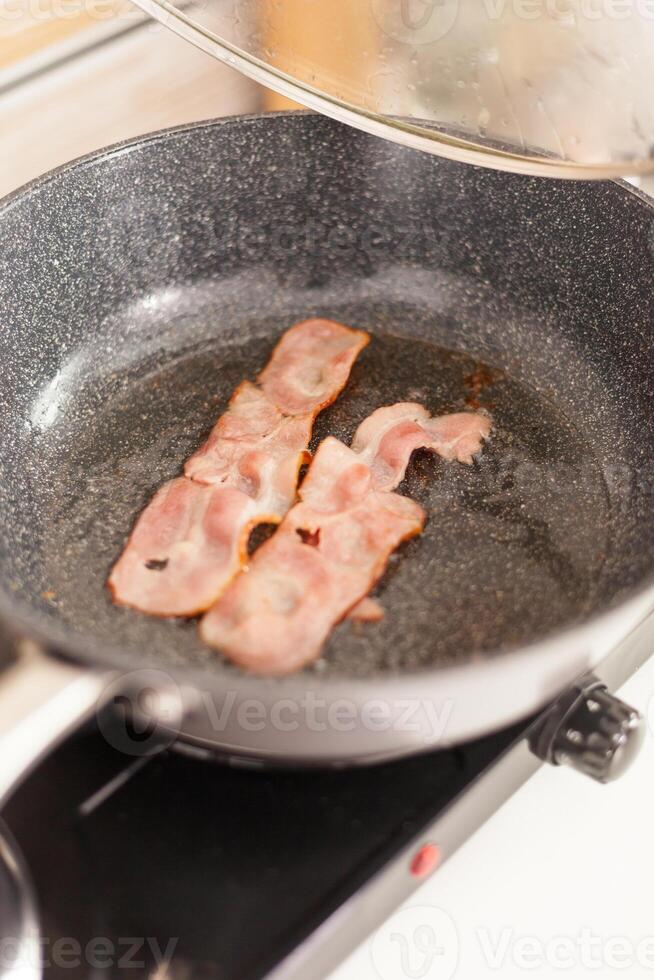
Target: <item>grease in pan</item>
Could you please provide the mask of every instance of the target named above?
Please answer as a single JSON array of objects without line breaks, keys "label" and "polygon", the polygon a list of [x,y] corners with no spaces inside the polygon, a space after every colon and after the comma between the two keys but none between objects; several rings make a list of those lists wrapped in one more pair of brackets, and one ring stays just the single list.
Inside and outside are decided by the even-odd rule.
[{"label": "grease in pan", "polygon": [[246,572],[240,574],[201,623],[201,637],[247,671],[271,675],[292,673],[317,658],[333,626],[366,596],[384,571],[389,557],[401,542],[420,533],[427,517],[421,505],[392,491],[402,481],[412,452],[420,447],[437,453],[445,459],[469,463],[490,434],[490,419],[478,413],[460,413],[433,419],[420,404],[403,403],[378,409],[358,428],[350,449],[334,437],[327,437],[321,444],[300,490],[300,500],[287,514],[276,533],[256,551]]},{"label": "grease in pan", "polygon": [[337,398],[348,378],[354,360],[369,341],[369,334],[326,320],[314,319],[298,324],[284,333],[256,384],[244,382],[236,389],[227,412],[220,418],[205,445],[187,461],[184,475],[161,488],[138,520],[127,545],[111,573],[108,583],[115,602],[156,616],[192,616],[212,606],[247,557],[248,534],[259,523],[278,523],[294,501],[300,464],[306,459],[314,418]]}]

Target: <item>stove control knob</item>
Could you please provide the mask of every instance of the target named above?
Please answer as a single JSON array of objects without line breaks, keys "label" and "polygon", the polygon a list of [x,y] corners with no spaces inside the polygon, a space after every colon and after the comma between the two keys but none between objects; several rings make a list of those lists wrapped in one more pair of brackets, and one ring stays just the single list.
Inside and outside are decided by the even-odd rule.
[{"label": "stove control knob", "polygon": [[566,764],[602,783],[610,782],[620,777],[629,767],[636,757],[644,739],[645,731],[641,714],[611,693],[597,678],[588,678],[584,683],[576,686],[555,704],[546,718],[535,747],[536,754],[555,765]]}]

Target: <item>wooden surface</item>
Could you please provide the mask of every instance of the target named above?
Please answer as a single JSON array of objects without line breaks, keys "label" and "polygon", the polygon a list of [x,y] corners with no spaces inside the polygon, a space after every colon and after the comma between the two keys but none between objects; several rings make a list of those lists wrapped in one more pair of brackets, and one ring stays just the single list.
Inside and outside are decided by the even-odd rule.
[{"label": "wooden surface", "polygon": [[261,104],[260,89],[233,70],[225,67],[160,26],[152,23],[48,71],[0,96],[0,196],[52,168],[90,151],[123,139],[162,128],[196,120],[257,110]]}]

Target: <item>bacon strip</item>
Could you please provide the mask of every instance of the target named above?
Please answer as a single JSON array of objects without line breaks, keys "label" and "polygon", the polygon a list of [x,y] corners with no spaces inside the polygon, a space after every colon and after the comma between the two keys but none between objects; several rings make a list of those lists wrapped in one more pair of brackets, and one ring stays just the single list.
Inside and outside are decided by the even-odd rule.
[{"label": "bacon strip", "polygon": [[115,602],[158,616],[193,616],[211,607],[247,559],[247,540],[253,527],[261,523],[279,523],[295,499],[299,467],[310,458],[307,451],[315,415],[334,401],[344,386],[356,357],[369,341],[369,334],[326,320],[310,320],[294,326],[283,335],[256,384],[245,381],[236,390],[224,415],[220,418],[205,444],[185,462],[185,476],[164,485],[141,515],[122,554],[111,573],[108,584]]},{"label": "bacon strip", "polygon": [[412,452],[421,448],[433,451],[446,460],[470,464],[482,443],[490,435],[491,423],[487,417],[478,413],[466,412],[431,418],[428,411],[419,403],[399,403],[376,410],[359,426],[352,443],[352,448],[372,469],[376,489],[392,490],[403,480]]},{"label": "bacon strip", "polygon": [[470,461],[490,432],[490,421],[483,416],[469,413],[432,420],[420,405],[404,404],[379,409],[360,426],[350,449],[330,436],[321,444],[300,491],[300,501],[289,511],[275,534],[255,554],[247,570],[237,578],[201,622],[201,638],[250,672],[272,675],[288,674],[316,659],[332,628],[367,595],[384,571],[390,554],[405,540],[420,533],[426,520],[424,510],[415,502],[392,491],[403,478],[412,450],[425,447],[448,459]]},{"label": "bacon strip", "polygon": [[303,462],[311,460],[307,450],[316,413],[296,416],[285,416],[269,399],[263,391],[249,382],[243,382],[236,390],[225,413],[218,421],[207,441],[185,464],[184,471],[186,476],[201,484],[231,486],[257,501],[267,496],[266,509],[274,523],[280,520],[295,499],[299,468]]},{"label": "bacon strip", "polygon": [[226,577],[235,575],[247,555],[247,529],[255,518],[253,501],[240,491],[230,488],[205,486],[182,477],[171,481],[161,488],[138,520],[125,551],[111,574],[110,585],[116,601],[132,605],[151,613],[168,616],[189,616],[207,609],[215,600]]},{"label": "bacon strip", "polygon": [[385,612],[383,607],[376,599],[366,596],[348,611],[347,615],[347,619],[357,623],[372,623],[382,621],[385,617]]},{"label": "bacon strip", "polygon": [[[314,419],[321,411],[333,403],[346,384],[354,361],[370,339],[368,334],[327,320],[308,320],[286,331],[275,348],[269,362],[257,379],[259,388],[245,381],[234,393],[227,412],[220,418],[206,443],[185,464],[184,475],[203,483],[238,483],[237,469],[241,460],[253,451],[272,453],[274,460],[296,458],[307,449]],[[293,501],[297,483],[295,479],[289,492]]]},{"label": "bacon strip", "polygon": [[308,414],[314,417],[321,411],[333,403],[345,386],[356,357],[369,342],[370,336],[365,332],[348,328],[328,320],[314,319],[298,324],[283,335],[274,351],[270,361],[257,380],[269,399],[286,415]]}]

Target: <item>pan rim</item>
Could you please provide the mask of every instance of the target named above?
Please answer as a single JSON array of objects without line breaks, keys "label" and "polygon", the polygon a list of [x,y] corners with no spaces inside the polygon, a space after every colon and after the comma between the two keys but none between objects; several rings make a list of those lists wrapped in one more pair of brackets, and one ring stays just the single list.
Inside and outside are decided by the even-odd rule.
[{"label": "pan rim", "polygon": [[[308,118],[322,119],[326,124],[348,128],[346,124],[308,109],[245,113],[204,119],[160,129],[135,137],[127,138],[78,156],[18,186],[0,199],[0,219],[18,200],[26,197],[72,170],[96,164],[107,158],[172,138],[196,130],[217,128],[231,125],[252,124],[268,120]],[[583,180],[571,181],[555,177],[543,177],[499,171],[505,173],[513,179],[529,181],[549,181],[553,183],[581,185],[613,184],[630,193],[654,211],[654,199],[624,177],[610,177],[593,180]],[[355,136],[387,142],[381,137],[354,129]],[[462,165],[478,171],[488,172],[488,168],[471,163]],[[423,155],[421,151],[408,147],[402,147],[403,152]],[[455,161],[449,161],[437,157],[436,161],[457,165]]]},{"label": "pan rim", "polygon": [[[294,700],[303,696],[307,690],[317,688],[330,700],[341,697],[345,689],[354,702],[370,692],[371,684],[380,697],[401,697],[403,688],[415,696],[414,682],[423,682],[428,678],[437,678],[439,686],[450,687],[464,674],[469,677],[473,671],[479,677],[491,671],[495,673],[500,662],[506,669],[545,658],[551,659],[554,674],[563,649],[565,659],[584,654],[584,663],[579,672],[598,663],[610,651],[594,654],[590,640],[593,634],[610,632],[620,620],[630,621],[622,636],[627,636],[636,626],[654,613],[654,581],[617,605],[582,623],[570,626],[515,649],[492,651],[479,658],[472,654],[456,664],[432,665],[386,672],[363,677],[334,672],[323,675],[304,670],[284,677],[248,674],[217,660],[215,666],[205,667],[198,664],[159,664],[154,660],[126,662],[128,655],[124,646],[97,641],[91,633],[69,631],[61,621],[53,623],[31,611],[25,612],[15,607],[27,604],[8,601],[5,591],[0,589],[0,620],[18,639],[35,641],[45,652],[89,669],[118,671],[124,674],[134,671],[154,671],[175,679],[196,682],[207,690],[238,686],[239,694],[255,693],[260,696],[266,690],[277,699],[287,696]],[[528,713],[529,707],[516,715]]]},{"label": "pan rim", "polygon": [[[560,647],[579,649],[586,646],[592,631],[606,629],[620,616],[637,607],[649,594],[654,608],[654,572],[614,605],[588,618],[514,649],[490,651],[477,661],[473,653],[457,664],[426,666],[394,672],[381,673],[363,678],[340,673],[321,675],[304,672],[281,678],[261,677],[233,671],[219,663],[216,667],[173,665],[166,664],[161,668],[170,674],[212,679],[218,684],[231,680],[260,693],[263,684],[268,683],[278,697],[280,693],[305,690],[308,686],[319,687],[323,693],[342,694],[344,683],[353,691],[369,691],[371,682],[381,694],[387,689],[397,693],[398,680],[417,681],[435,675],[443,683],[473,669],[479,674],[496,664],[535,659]],[[344,125],[310,110],[282,110],[277,112],[244,114],[202,120],[166,128],[120,141],[71,160],[13,190],[0,201],[0,222],[14,206],[70,172],[99,164],[109,159],[198,130],[247,125],[277,120],[310,118],[321,119],[330,126]],[[0,617],[11,631],[42,644],[50,652],[89,666],[125,669],[128,655],[124,646],[100,641],[91,633],[71,630],[62,621],[53,622],[44,614],[40,614],[0,586]],[[631,183],[621,178],[573,182],[521,174],[508,174],[512,180],[539,181],[549,180],[555,183],[615,185],[617,191],[631,195],[642,205],[654,213],[654,200]],[[133,666],[156,669],[156,661],[146,661]],[[382,139],[356,131],[355,136],[370,139]],[[489,171],[480,166],[465,164],[476,170]],[[416,153],[421,151],[403,147],[403,152]]]}]

